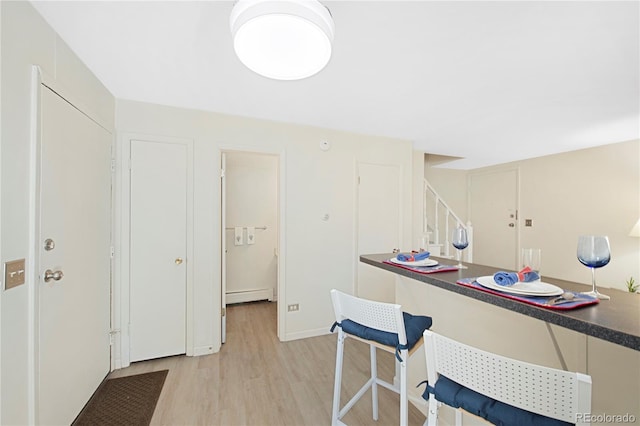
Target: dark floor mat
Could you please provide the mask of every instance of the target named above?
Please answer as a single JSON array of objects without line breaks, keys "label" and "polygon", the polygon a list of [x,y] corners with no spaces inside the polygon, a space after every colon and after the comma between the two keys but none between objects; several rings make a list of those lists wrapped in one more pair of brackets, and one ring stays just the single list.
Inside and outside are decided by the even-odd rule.
[{"label": "dark floor mat", "polygon": [[72,425],[76,426],[105,425],[148,426],[152,417],[166,377],[168,370],[159,371],[105,380],[94,394]]}]

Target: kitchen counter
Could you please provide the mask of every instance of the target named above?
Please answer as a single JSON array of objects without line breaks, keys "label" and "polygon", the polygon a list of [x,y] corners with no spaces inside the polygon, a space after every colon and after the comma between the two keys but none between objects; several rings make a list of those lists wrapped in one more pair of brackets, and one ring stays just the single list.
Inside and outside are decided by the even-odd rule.
[{"label": "kitchen counter", "polygon": [[[587,374],[593,379],[591,414],[598,416],[591,425],[604,425],[612,423],[607,416],[617,415],[626,416],[634,422],[640,419],[640,295],[613,289],[602,289],[612,298],[594,305],[568,310],[557,310],[540,307],[455,283],[460,279],[494,275],[496,268],[466,263],[467,269],[427,274],[422,274],[382,262],[396,255],[386,254],[361,255],[360,262],[365,268],[378,273],[369,275],[371,287],[367,288],[367,282],[363,283],[363,289],[376,297],[389,297],[369,291],[384,288],[375,280],[393,285],[393,301],[412,314],[432,316],[433,330],[463,343],[504,356],[539,365]],[[589,285],[548,278],[543,274],[543,280],[567,290],[582,292],[591,290]],[[409,362],[408,377],[417,384],[426,378],[425,362]],[[409,389],[409,398],[420,408],[424,403],[420,396],[420,389]],[[455,260],[433,257],[443,265],[456,265]],[[453,410],[441,413],[453,423]]]},{"label": "kitchen counter", "polygon": [[[359,256],[361,262],[431,285],[543,321],[635,350],[640,352],[640,295],[613,289],[603,289],[603,292],[611,296],[611,300],[602,301],[598,304],[570,310],[557,310],[542,308],[461,285],[455,282],[460,279],[492,275],[499,269],[485,266],[465,263],[468,268],[457,271],[422,274],[382,262],[396,256],[388,253]],[[552,283],[564,289],[575,291],[589,291],[588,287],[583,284],[549,278],[543,276],[544,282]],[[433,258],[444,264],[456,264],[454,260]]]}]

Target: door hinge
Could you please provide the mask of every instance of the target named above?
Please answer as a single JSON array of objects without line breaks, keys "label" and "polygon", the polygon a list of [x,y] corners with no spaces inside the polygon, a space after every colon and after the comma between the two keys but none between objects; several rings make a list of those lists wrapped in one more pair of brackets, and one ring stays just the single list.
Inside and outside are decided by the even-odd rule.
[{"label": "door hinge", "polygon": [[224,169],[220,169],[220,177],[223,178],[225,177],[225,171]]},{"label": "door hinge", "polygon": [[111,159],[111,172],[115,172],[116,168],[116,161],[115,159]]},{"label": "door hinge", "polygon": [[220,316],[225,317],[226,315],[226,308],[222,308],[222,315]]},{"label": "door hinge", "polygon": [[110,249],[110,257],[113,259],[114,258],[115,250],[113,246],[111,246]]}]

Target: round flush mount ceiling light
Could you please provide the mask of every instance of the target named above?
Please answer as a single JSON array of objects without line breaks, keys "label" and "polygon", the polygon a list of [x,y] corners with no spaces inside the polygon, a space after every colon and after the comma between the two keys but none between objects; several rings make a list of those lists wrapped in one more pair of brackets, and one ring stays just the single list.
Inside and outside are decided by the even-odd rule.
[{"label": "round flush mount ceiling light", "polygon": [[242,63],[254,72],[269,78],[280,80],[294,80],[301,79],[314,75],[324,68],[330,59],[334,34],[334,25],[332,17],[328,9],[316,0],[238,0],[234,6],[230,16],[230,23],[235,52]]}]

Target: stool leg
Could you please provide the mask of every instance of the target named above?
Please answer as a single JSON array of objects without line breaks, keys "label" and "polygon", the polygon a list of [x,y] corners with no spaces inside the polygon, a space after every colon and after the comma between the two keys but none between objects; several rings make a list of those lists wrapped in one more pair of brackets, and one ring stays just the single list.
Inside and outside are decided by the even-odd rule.
[{"label": "stool leg", "polygon": [[402,350],[401,353],[402,362],[400,362],[400,425],[404,426],[408,425],[408,405],[407,382],[407,360],[409,355],[407,350]]},{"label": "stool leg", "polygon": [[455,412],[455,422],[456,426],[462,426],[462,413],[461,409],[456,409]]},{"label": "stool leg", "polygon": [[370,352],[371,372],[371,376],[372,382],[371,386],[372,392],[372,398],[373,418],[376,422],[378,419],[378,397],[377,374],[377,366],[376,349],[374,345],[370,345]]},{"label": "stool leg", "polygon": [[344,344],[345,336],[341,329],[339,329],[338,334],[336,353],[336,361],[335,374],[334,391],[332,415],[332,425],[336,425],[340,424],[338,417],[340,410],[340,400],[341,384],[343,360]]},{"label": "stool leg", "polygon": [[430,394],[429,397],[429,402],[428,407],[429,405],[428,414],[427,420],[428,422],[428,426],[436,426],[437,424],[438,411],[439,405],[435,398],[435,394]]}]

